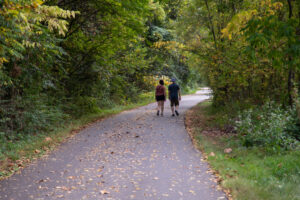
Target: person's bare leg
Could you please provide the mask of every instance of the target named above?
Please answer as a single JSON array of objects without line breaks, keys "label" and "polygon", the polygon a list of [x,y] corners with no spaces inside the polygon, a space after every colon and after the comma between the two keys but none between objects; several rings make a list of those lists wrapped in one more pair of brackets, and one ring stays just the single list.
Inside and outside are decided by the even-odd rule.
[{"label": "person's bare leg", "polygon": [[157,117],[159,115],[160,105],[160,101],[157,101]]},{"label": "person's bare leg", "polygon": [[177,116],[179,115],[178,110],[179,106],[178,104],[175,108],[175,112]]},{"label": "person's bare leg", "polygon": [[161,114],[163,117],[164,107],[164,101],[161,101]]},{"label": "person's bare leg", "polygon": [[174,115],[174,106],[171,106],[172,115]]}]

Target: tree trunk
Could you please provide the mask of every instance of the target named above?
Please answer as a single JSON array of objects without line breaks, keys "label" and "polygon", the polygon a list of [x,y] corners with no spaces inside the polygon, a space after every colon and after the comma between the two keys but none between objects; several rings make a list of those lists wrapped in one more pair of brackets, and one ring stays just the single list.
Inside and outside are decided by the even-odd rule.
[{"label": "tree trunk", "polygon": [[208,12],[209,21],[211,28],[210,26],[211,30],[211,33],[212,31],[214,41],[215,47],[217,50],[217,45],[215,32],[214,27],[212,22],[212,18],[209,7],[208,2],[209,1],[205,0],[206,7]]},{"label": "tree trunk", "polygon": [[[292,59],[291,55],[288,55],[289,65],[288,63],[289,67],[288,82],[288,91],[289,105],[292,106],[293,106],[293,90],[294,86],[293,82],[294,82],[295,73],[293,69],[293,67],[291,63]],[[291,19],[293,15],[293,9],[291,0],[287,0],[289,9],[289,19]],[[291,48],[290,45],[289,48]]]},{"label": "tree trunk", "polygon": [[289,17],[290,19],[293,15],[293,9],[292,5],[291,0],[287,0],[289,9]]}]

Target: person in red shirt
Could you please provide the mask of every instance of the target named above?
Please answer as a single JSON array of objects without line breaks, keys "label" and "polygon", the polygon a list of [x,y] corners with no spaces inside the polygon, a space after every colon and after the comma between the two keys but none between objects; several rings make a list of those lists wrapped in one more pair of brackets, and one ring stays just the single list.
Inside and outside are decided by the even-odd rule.
[{"label": "person in red shirt", "polygon": [[164,86],[164,82],[165,81],[161,80],[160,79],[159,84],[156,88],[155,93],[155,95],[157,103],[157,116],[159,116],[161,110],[161,116],[163,116],[164,108],[164,103],[166,100],[166,88]]}]

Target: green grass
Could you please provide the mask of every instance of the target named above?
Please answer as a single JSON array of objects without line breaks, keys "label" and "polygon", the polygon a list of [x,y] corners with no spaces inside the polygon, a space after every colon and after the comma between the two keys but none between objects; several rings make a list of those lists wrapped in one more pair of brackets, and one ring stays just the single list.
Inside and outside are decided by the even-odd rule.
[{"label": "green grass", "polygon": [[115,106],[109,109],[102,109],[98,112],[82,116],[77,119],[72,119],[70,120],[62,126],[56,127],[54,131],[46,133],[32,134],[24,135],[20,135],[17,140],[11,141],[3,140],[5,139],[0,140],[0,179],[4,178],[12,174],[32,161],[31,160],[41,156],[55,148],[59,144],[64,141],[69,137],[75,134],[90,124],[94,122],[121,112],[127,110],[146,105],[154,101],[154,95],[152,91],[148,93],[144,93],[139,96],[139,101],[135,103],[131,103],[127,105],[119,106]]},{"label": "green grass", "polygon": [[[191,114],[199,120],[194,120],[191,124],[195,141],[198,147],[208,155],[208,161],[213,169],[218,173],[221,178],[223,187],[229,189],[234,199],[245,200],[300,200],[300,150],[286,151],[276,154],[265,151],[263,148],[246,148],[239,145],[234,137],[230,136],[212,136],[208,134],[203,134],[202,131],[206,129],[210,130],[214,127],[222,126],[224,121],[221,113],[213,112],[210,103],[206,102],[199,105],[193,109],[193,114]],[[232,148],[232,153],[228,154],[223,153],[225,148]],[[210,152],[214,152],[215,156],[209,156]]]},{"label": "green grass", "polygon": [[182,95],[185,95],[194,94],[200,89],[202,88],[183,88],[182,93]]}]

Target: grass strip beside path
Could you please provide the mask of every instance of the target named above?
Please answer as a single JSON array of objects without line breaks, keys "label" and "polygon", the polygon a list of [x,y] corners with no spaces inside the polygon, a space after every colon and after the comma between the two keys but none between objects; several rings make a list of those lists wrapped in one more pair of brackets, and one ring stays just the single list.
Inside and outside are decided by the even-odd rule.
[{"label": "grass strip beside path", "polygon": [[242,200],[300,200],[300,151],[287,151],[275,154],[266,152],[263,148],[247,148],[240,146],[232,133],[227,133],[218,127],[223,113],[213,112],[210,101],[206,101],[193,108],[187,113],[186,120],[187,128],[197,148],[201,150],[211,167],[218,176],[222,187],[229,193],[230,198]]},{"label": "grass strip beside path", "polygon": [[5,145],[5,152],[0,155],[0,180],[8,177],[26,166],[34,160],[41,156],[46,155],[58,145],[65,141],[69,138],[72,137],[81,130],[98,121],[102,120],[115,114],[117,114],[123,111],[128,110],[149,104],[154,101],[153,91],[148,93],[142,94],[141,93],[139,102],[121,106],[116,106],[112,108],[108,109],[101,109],[101,112],[85,115],[77,119],[73,119],[64,124],[64,126],[56,128],[54,132],[25,135],[18,141],[2,141],[2,144],[0,140],[0,147]]}]

